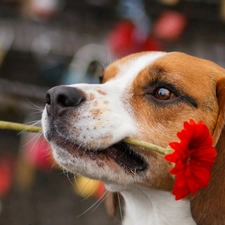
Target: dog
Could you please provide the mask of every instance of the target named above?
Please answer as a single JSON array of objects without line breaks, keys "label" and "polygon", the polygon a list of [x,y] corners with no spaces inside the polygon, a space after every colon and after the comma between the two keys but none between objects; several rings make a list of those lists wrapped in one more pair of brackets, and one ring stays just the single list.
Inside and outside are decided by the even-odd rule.
[{"label": "dog", "polygon": [[[104,69],[101,76],[102,84],[79,84],[53,87],[46,94],[46,104],[42,117],[42,125],[45,138],[50,142],[55,159],[61,167],[73,173],[82,175],[103,181],[107,190],[111,192],[119,192],[123,197],[125,203],[123,225],[191,225],[195,224],[202,225],[220,225],[225,224],[225,143],[225,70],[213,62],[178,52],[142,52],[127,56],[114,62]],[[183,122],[192,119],[197,122],[201,120],[207,125],[213,137],[213,141],[217,151],[217,158],[212,170],[212,177],[208,187],[199,190],[197,194],[181,200],[176,201],[171,192],[174,184],[174,179],[170,173],[171,165],[159,154],[143,148],[129,145],[123,142],[124,137],[132,137],[165,147],[172,141],[179,141],[176,135],[183,127]]]}]

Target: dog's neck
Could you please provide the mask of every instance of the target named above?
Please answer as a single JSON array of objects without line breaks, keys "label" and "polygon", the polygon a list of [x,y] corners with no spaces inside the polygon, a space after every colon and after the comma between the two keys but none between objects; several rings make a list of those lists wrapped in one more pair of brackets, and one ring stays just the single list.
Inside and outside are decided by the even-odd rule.
[{"label": "dog's neck", "polygon": [[194,225],[196,224],[193,219],[191,215],[190,206],[190,202],[187,200],[182,200],[176,201],[174,197],[171,193],[163,191],[155,190],[144,188],[134,188],[121,192],[121,193],[125,200],[125,217],[122,225],[172,225],[170,224],[177,225]]}]

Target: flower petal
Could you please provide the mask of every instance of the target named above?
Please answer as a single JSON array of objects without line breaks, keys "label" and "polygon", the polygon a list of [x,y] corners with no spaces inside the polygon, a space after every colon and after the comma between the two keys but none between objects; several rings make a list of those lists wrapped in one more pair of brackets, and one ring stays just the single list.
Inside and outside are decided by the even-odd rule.
[{"label": "flower petal", "polygon": [[170,162],[175,163],[174,167],[170,171],[170,173],[176,175],[173,192],[172,193],[176,196],[176,200],[186,197],[189,194],[194,194],[201,188],[207,187],[211,176],[210,172],[215,161],[216,157],[216,153],[215,148],[211,145],[213,144],[213,140],[208,128],[202,121],[195,123],[195,121],[191,119],[189,122],[184,122],[184,129],[177,133],[177,135],[181,142],[172,142],[168,144],[174,151],[174,152],[165,156],[165,159]]}]

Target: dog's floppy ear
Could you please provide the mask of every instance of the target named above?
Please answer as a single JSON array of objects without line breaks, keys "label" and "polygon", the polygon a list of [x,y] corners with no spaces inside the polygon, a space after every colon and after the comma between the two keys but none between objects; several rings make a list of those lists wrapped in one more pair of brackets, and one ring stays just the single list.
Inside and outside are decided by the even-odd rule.
[{"label": "dog's floppy ear", "polygon": [[106,210],[108,214],[111,218],[114,218],[116,216],[118,209],[118,198],[117,193],[115,193],[109,192],[107,195],[106,199],[105,200],[105,204]]},{"label": "dog's floppy ear", "polygon": [[214,145],[216,146],[220,138],[222,138],[221,133],[222,135],[222,130],[224,129],[225,123],[225,76],[224,78],[219,80],[217,83],[217,96],[219,108],[219,111],[217,121],[215,128],[213,132],[213,137]]},{"label": "dog's floppy ear", "polygon": [[217,83],[217,96],[219,109],[216,126],[213,132],[213,140],[216,147],[217,152],[217,156],[216,161],[211,172],[212,174],[208,188],[200,189],[196,195],[192,197],[191,202],[191,208],[192,214],[197,224],[200,225],[225,224],[225,161],[225,77],[220,79]]}]

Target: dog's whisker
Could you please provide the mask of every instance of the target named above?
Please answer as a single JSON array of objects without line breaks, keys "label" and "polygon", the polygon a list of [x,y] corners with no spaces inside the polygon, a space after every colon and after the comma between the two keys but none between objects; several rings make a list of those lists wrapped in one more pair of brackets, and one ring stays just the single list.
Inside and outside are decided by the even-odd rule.
[{"label": "dog's whisker", "polygon": [[[36,125],[40,125],[41,124],[40,120],[35,120],[37,121],[30,122],[31,124],[28,124],[29,122],[25,123],[30,127],[30,128]],[[27,132],[26,130],[23,130],[19,132],[18,135],[23,134]],[[42,136],[42,131],[40,131],[35,134],[41,134]]]},{"label": "dog's whisker", "polygon": [[62,169],[62,173],[61,171],[60,175],[63,175],[67,177],[67,171],[64,169]]},{"label": "dog's whisker", "polygon": [[61,170],[59,174],[61,175],[65,175],[66,170],[62,168],[61,169]]},{"label": "dog's whisker", "polygon": [[[51,150],[49,145],[47,149],[46,148],[44,154],[40,157],[45,158],[50,161],[52,159],[52,155]],[[31,149],[29,150],[32,151],[38,140],[41,138],[42,134],[36,134],[29,142],[24,145],[25,146],[29,144],[29,143],[34,141],[35,139],[35,142],[33,144]],[[44,141],[43,138],[41,141],[45,142]]]},{"label": "dog's whisker", "polygon": [[40,125],[41,127],[41,120],[39,119],[37,120],[29,121],[24,124],[34,126],[36,125]]},{"label": "dog's whisker", "polygon": [[[28,108],[32,109],[37,110],[42,113],[44,109],[44,108],[41,107],[35,104],[29,100],[27,101],[32,105],[28,107]],[[32,106],[32,107],[31,108],[31,106]]]},{"label": "dog's whisker", "polygon": [[[83,187],[78,189],[81,189],[79,191],[81,192],[79,192],[82,196],[82,193],[87,186],[90,182],[90,179],[88,179],[85,184],[86,185],[82,186]],[[79,187],[79,185],[77,186]]]},{"label": "dog's whisker", "polygon": [[98,187],[96,184],[96,186],[90,194],[81,200],[84,201],[86,200],[93,195],[93,192],[94,194]]},{"label": "dog's whisker", "polygon": [[85,214],[93,208],[98,204],[100,203],[98,202],[101,202],[103,198],[106,199],[104,198],[107,193],[106,191],[99,199],[86,210],[78,216],[76,217],[79,218]]},{"label": "dog's whisker", "polygon": [[30,143],[34,142],[31,149],[30,150],[31,152],[37,142],[40,138],[42,135],[41,133],[36,133],[34,134],[29,134],[29,137],[32,137],[29,139],[30,140],[25,142],[25,139],[23,144],[22,147],[23,145],[23,148],[30,144]]},{"label": "dog's whisker", "polygon": [[[29,117],[34,118],[41,118],[42,112],[36,111],[29,113]],[[41,120],[40,119],[40,121],[41,121]],[[40,125],[41,125],[41,124],[40,123]]]},{"label": "dog's whisker", "polygon": [[58,166],[58,165],[55,160],[54,160],[51,166],[51,169],[55,168],[54,167]]},{"label": "dog's whisker", "polygon": [[69,175],[69,174],[68,170],[66,174],[65,174],[69,182],[73,187],[74,185],[74,184],[71,179]]},{"label": "dog's whisker", "polygon": [[[100,197],[101,200],[99,201],[99,202],[91,212],[92,213],[100,206],[109,195],[110,193],[106,191],[105,191],[103,195]],[[101,198],[103,196],[102,200]]]},{"label": "dog's whisker", "polygon": [[74,179],[75,185],[77,186],[79,193],[81,191],[80,188],[80,187],[77,182],[77,177],[80,175],[76,174],[73,179]]}]

